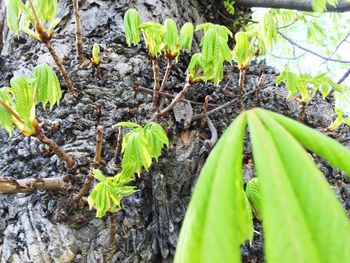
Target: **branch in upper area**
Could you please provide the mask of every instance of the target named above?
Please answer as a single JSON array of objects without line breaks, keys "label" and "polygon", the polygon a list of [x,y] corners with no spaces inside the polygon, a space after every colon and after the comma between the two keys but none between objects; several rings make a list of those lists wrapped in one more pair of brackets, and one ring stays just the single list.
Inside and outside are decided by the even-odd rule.
[{"label": "branch in upper area", "polygon": [[[299,11],[304,11],[311,12],[313,11],[312,7],[311,0],[235,0],[235,6],[244,7],[256,7],[286,9],[291,9]],[[335,7],[331,6],[327,6],[327,12],[343,12],[350,11],[350,3],[346,0],[338,0],[338,5]]]}]

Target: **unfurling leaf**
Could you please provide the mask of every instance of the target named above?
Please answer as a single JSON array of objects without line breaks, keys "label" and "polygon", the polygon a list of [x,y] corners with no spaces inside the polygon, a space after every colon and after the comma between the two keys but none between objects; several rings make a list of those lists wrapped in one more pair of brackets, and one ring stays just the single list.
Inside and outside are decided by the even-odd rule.
[{"label": "unfurling leaf", "polygon": [[177,27],[175,22],[171,19],[166,19],[164,23],[163,30],[163,43],[164,47],[163,48],[165,56],[169,57],[173,59],[177,57],[179,54],[180,50],[179,43],[179,39]]},{"label": "unfurling leaf", "polygon": [[261,191],[259,182],[258,178],[253,178],[247,182],[246,189],[246,194],[249,201],[253,208],[258,219],[261,219],[262,212],[261,203]]},{"label": "unfurling leaf", "polygon": [[132,128],[132,130],[125,135],[123,139],[122,147],[123,157],[122,165],[123,171],[130,173],[135,173],[140,174],[142,168],[148,169],[151,165],[153,157],[157,160],[161,153],[161,151],[164,145],[169,146],[169,141],[163,129],[159,124],[152,122],[146,124],[144,128],[139,125],[135,123],[127,122],[120,122],[116,126]]},{"label": "unfurling leaf", "polygon": [[[9,134],[11,136],[13,132],[13,118],[9,111],[6,109],[0,104],[0,126],[1,126],[6,129],[6,130]],[[13,103],[11,98],[9,95],[9,88],[4,88],[0,89],[0,100],[4,103],[10,107],[11,104]]]},{"label": "unfurling leaf", "polygon": [[6,14],[8,26],[11,31],[15,34],[18,35],[19,33],[19,27],[18,23],[20,18],[20,15],[24,7],[22,0],[6,0],[5,2],[6,6],[7,14]]},{"label": "unfurling leaf", "polygon": [[101,61],[100,52],[100,48],[99,44],[95,43],[94,42],[92,53],[92,61],[94,65],[99,66]]},{"label": "unfurling leaf", "polygon": [[130,195],[137,191],[134,186],[125,186],[125,184],[129,182],[129,178],[124,178],[122,173],[118,174],[113,177],[105,177],[100,170],[94,170],[93,175],[99,182],[93,189],[88,198],[89,207],[91,210],[94,206],[96,209],[96,217],[102,218],[108,212],[114,213],[121,209],[121,201],[123,197]]},{"label": "unfurling leaf", "polygon": [[57,75],[51,67],[46,64],[38,65],[34,70],[34,76],[36,80],[36,100],[42,103],[45,109],[47,103],[51,104],[50,105],[50,111],[56,103],[58,104],[62,96],[62,92]]},{"label": "unfurling leaf", "polygon": [[133,9],[128,9],[124,17],[124,26],[126,39],[128,46],[135,45],[139,44],[140,42],[141,30],[140,32],[141,18],[137,10]]},{"label": "unfurling leaf", "polygon": [[193,36],[194,28],[192,23],[188,22],[186,23],[185,23],[181,29],[180,34],[180,39],[179,41],[181,49],[186,49],[189,51],[191,51],[192,47]]},{"label": "unfurling leaf", "polygon": [[234,49],[233,52],[234,57],[237,62],[240,69],[244,69],[248,67],[250,63],[252,56],[252,52],[250,49],[250,40],[249,35],[245,32],[240,32],[236,33],[235,38],[236,44]]},{"label": "unfurling leaf", "polygon": [[146,47],[149,54],[152,58],[155,58],[159,56],[163,47],[163,42],[162,44],[163,36],[163,27],[161,24],[150,21],[151,22],[147,22],[140,25],[140,28],[144,35],[146,43]]}]

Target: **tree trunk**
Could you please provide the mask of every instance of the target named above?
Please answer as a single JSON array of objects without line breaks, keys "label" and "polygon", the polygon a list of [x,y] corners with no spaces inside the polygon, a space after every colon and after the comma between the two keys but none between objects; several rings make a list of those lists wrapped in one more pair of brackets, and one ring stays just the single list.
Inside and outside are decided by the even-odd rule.
[{"label": "tree trunk", "polygon": [[[45,132],[52,140],[64,146],[64,150],[77,162],[77,173],[73,178],[74,190],[53,195],[42,191],[27,196],[0,196],[0,262],[127,262],[172,262],[181,225],[195,183],[209,151],[208,141],[216,137],[215,128],[219,137],[235,116],[237,104],[234,100],[223,95],[221,89],[209,84],[194,85],[185,96],[188,101],[196,101],[192,105],[194,111],[200,114],[205,96],[210,95],[207,115],[209,128],[200,129],[201,118],[188,130],[184,129],[184,121],[188,119],[188,103],[179,103],[164,117],[160,117],[160,123],[167,132],[171,143],[170,149],[165,149],[158,162],[154,161],[149,171],[142,172],[141,177],[130,183],[140,190],[122,201],[122,210],[116,213],[111,222],[116,226],[108,227],[108,218],[96,219],[94,210],[89,211],[86,202],[86,198],[82,198],[77,208],[69,210],[67,204],[71,197],[80,190],[95,154],[95,135],[97,125],[105,126],[101,165],[104,174],[112,176],[121,170],[115,163],[115,150],[118,143],[118,131],[111,126],[122,121],[132,121],[143,125],[151,116],[152,95],[133,90],[136,81],[143,87],[152,89],[153,83],[152,68],[142,45],[130,48],[126,44],[123,29],[123,16],[128,7],[138,9],[144,21],[152,20],[163,23],[166,18],[174,18],[179,28],[187,21],[197,24],[213,20],[216,16],[217,1],[184,0],[107,0],[103,1],[87,0],[81,2],[80,12],[85,44],[91,47],[95,41],[102,45],[105,64],[101,63],[101,70],[106,72],[103,80],[99,81],[94,78],[92,69],[80,69],[72,63],[67,63],[67,69],[75,86],[82,87],[79,99],[71,100],[71,96],[65,96],[61,103],[50,112],[37,109],[41,121],[55,120],[60,123],[60,130],[51,129]],[[4,176],[20,179],[31,178],[34,174],[44,178],[71,176],[63,164],[38,141],[20,136],[9,137],[0,128],[0,172]],[[4,66],[0,68],[0,86],[8,86],[11,72],[29,69],[28,64],[37,64],[36,57],[44,58],[45,48],[30,40],[23,44],[16,42],[13,36],[5,40],[9,43],[15,42],[17,46],[5,51]],[[64,15],[56,38],[51,41],[62,50],[69,49],[65,61],[71,61],[75,58],[74,18],[70,1],[59,1],[59,13]],[[292,101],[286,101],[287,91],[263,86],[261,106],[296,117],[299,109]],[[176,95],[185,86],[188,55],[180,55],[178,64],[174,64],[167,86],[167,92]],[[243,248],[244,262],[262,262],[262,238]],[[228,65],[222,87],[227,87],[232,94],[237,94],[238,73]],[[315,117],[315,126],[328,126],[332,108],[328,103],[320,100],[316,104],[324,110],[324,115]],[[256,75],[246,75],[246,97],[247,109],[255,104],[254,86]],[[266,76],[266,84],[276,79],[272,68]],[[163,77],[166,69],[166,60],[162,59],[159,76]],[[226,104],[231,105],[213,113],[214,107]],[[198,35],[195,39],[194,52],[198,52]],[[166,107],[173,98],[165,100]],[[116,231],[115,240],[111,237]]]}]

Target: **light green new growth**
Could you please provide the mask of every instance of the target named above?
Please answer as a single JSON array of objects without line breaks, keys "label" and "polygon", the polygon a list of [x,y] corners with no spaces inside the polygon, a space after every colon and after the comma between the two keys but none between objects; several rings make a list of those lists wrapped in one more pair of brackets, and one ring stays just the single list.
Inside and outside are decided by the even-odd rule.
[{"label": "light green new growth", "polygon": [[115,126],[133,129],[124,136],[122,146],[123,157],[122,166],[122,171],[114,177],[105,177],[100,170],[94,170],[93,176],[100,182],[93,189],[88,198],[90,209],[94,207],[96,208],[96,217],[103,217],[107,212],[116,213],[121,207],[120,203],[123,197],[130,195],[137,191],[134,186],[124,186],[135,178],[133,176],[136,172],[139,176],[142,168],[147,170],[150,166],[152,162],[152,158],[158,159],[161,154],[162,149],[164,145],[169,146],[169,141],[163,129],[158,123],[152,122],[148,123],[143,127],[135,123],[129,122],[121,122]]},{"label": "light green new growth", "polygon": [[92,59],[91,59],[94,65],[99,66],[101,61],[100,51],[100,47],[99,44],[95,43],[94,42],[92,53]]},{"label": "light green new growth", "polygon": [[327,4],[328,4],[334,7],[337,5],[338,1],[336,0],[312,0],[312,6],[314,11],[317,12],[322,12],[327,10],[326,8]]},{"label": "light green new growth", "polygon": [[161,126],[155,122],[151,122],[147,124],[143,127],[137,124],[128,122],[122,122],[115,125],[121,127],[127,127],[133,129],[125,135],[123,139],[122,148],[123,158],[122,165],[122,169],[140,175],[142,168],[148,170],[152,162],[152,158],[158,159],[161,154],[161,150],[165,144],[169,148],[169,141],[165,132]]},{"label": "light green new growth", "polygon": [[141,19],[139,13],[134,9],[128,9],[124,17],[124,25],[125,35],[127,42],[128,46],[135,45],[139,44],[140,42],[141,30],[140,32]]},{"label": "light green new growth", "polygon": [[121,209],[121,201],[123,197],[128,196],[136,192],[136,187],[132,186],[126,186],[124,185],[131,181],[130,176],[125,176],[125,174],[121,173],[118,174],[113,177],[105,177],[100,170],[97,169],[93,171],[93,175],[99,182],[94,188],[90,194],[88,198],[89,207],[91,210],[94,206],[96,209],[96,216],[100,218],[104,217],[107,212],[114,213]]},{"label": "light green new growth", "polygon": [[0,89],[0,116],[2,117],[0,120],[0,125],[6,129],[11,136],[13,129],[13,124],[26,136],[30,136],[37,133],[37,122],[35,112],[35,107],[39,102],[45,108],[48,103],[50,104],[50,109],[52,109],[54,105],[59,103],[62,93],[56,74],[48,65],[43,64],[38,66],[34,69],[34,74],[33,78],[28,78],[20,76],[12,78],[10,82],[11,84],[11,88],[4,88]]},{"label": "light green new growth", "polygon": [[248,185],[247,195],[256,200],[255,208],[260,206],[264,235],[264,249],[265,261],[270,263],[319,262],[332,262],[347,263],[350,256],[350,224],[346,213],[324,177],[305,148],[325,159],[331,166],[342,170],[350,176],[350,151],[339,143],[319,132],[284,116],[263,109],[254,109],[241,113],[227,129],[210,154],[201,172],[188,208],[180,234],[174,263],[227,262],[237,263],[241,262],[241,246],[249,237],[249,231],[252,227],[251,214],[247,216],[247,204],[243,190],[242,175],[242,161],[244,134],[248,126],[261,196],[258,203],[257,191],[248,189],[255,185]]},{"label": "light green new growth", "polygon": [[163,48],[164,52],[164,56],[172,59],[177,58],[180,52],[180,49],[178,32],[176,24],[172,19],[166,19],[163,26],[163,37],[162,41],[164,46]]},{"label": "light green new growth", "polygon": [[180,33],[180,37],[179,42],[181,49],[185,49],[189,51],[190,52],[192,48],[192,44],[193,38],[194,28],[192,23],[188,22],[186,22],[181,29]]},{"label": "light green new growth", "polygon": [[261,203],[261,193],[260,184],[258,178],[253,178],[247,182],[246,189],[245,191],[248,199],[250,203],[254,210],[255,214],[258,219],[261,219],[262,212]]}]

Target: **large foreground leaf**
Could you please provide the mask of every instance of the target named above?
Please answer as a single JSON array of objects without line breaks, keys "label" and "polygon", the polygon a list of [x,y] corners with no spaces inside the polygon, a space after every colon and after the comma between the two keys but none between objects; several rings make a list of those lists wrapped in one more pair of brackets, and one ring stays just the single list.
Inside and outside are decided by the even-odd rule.
[{"label": "large foreground leaf", "polygon": [[240,262],[240,245],[252,236],[251,213],[247,206],[246,198],[243,190],[242,175],[242,160],[243,140],[246,124],[246,120],[245,116],[239,116],[225,133],[210,155],[200,175],[182,227],[178,243],[175,259],[175,263],[224,262]]},{"label": "large foreground leaf", "polygon": [[[267,262],[347,262],[350,256],[350,224],[345,214],[324,177],[308,154],[291,134],[271,117],[272,113],[260,110],[254,110],[249,113],[248,121],[252,139],[254,159],[262,191],[263,224],[265,236],[265,253]],[[334,154],[339,156],[339,152]]]}]

